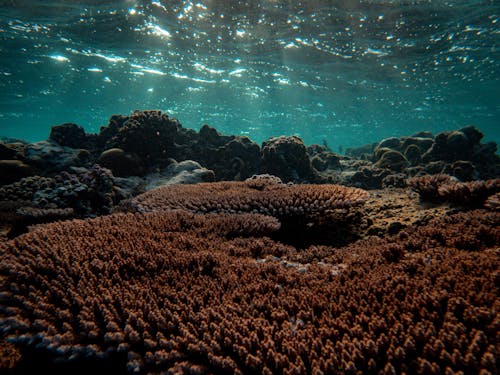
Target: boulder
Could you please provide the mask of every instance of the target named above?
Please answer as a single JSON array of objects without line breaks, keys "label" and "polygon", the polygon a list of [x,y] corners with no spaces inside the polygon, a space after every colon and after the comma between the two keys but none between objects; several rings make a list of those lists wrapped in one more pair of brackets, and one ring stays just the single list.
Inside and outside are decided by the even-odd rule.
[{"label": "boulder", "polygon": [[19,160],[0,160],[0,185],[6,185],[20,180],[25,177],[29,176],[33,174],[32,168],[28,165]]}]

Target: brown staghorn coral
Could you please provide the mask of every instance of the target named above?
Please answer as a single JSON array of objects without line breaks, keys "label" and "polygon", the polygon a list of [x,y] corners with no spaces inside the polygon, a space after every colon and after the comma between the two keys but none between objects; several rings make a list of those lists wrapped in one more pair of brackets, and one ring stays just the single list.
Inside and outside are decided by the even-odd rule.
[{"label": "brown staghorn coral", "polygon": [[445,174],[438,174],[434,175],[428,175],[416,177],[412,178],[407,181],[408,186],[414,191],[418,193],[422,201],[436,202],[440,200],[439,189],[440,186],[457,181],[452,177]]},{"label": "brown staghorn coral", "polygon": [[233,213],[253,212],[278,217],[301,216],[319,213],[329,210],[354,207],[362,205],[368,197],[368,193],[363,190],[336,185],[292,185],[279,183],[269,177],[261,179],[252,179],[242,182],[224,182],[187,185],[164,186],[147,192],[136,197],[129,203],[130,207],[140,212],[155,211],[164,211],[174,209],[180,209],[200,213],[220,212]]},{"label": "brown staghorn coral", "polygon": [[228,182],[204,183],[193,185],[175,185],[163,186],[149,191],[134,198],[122,206],[126,210],[143,212],[152,211],[166,211],[174,209],[180,209],[197,213],[242,213],[249,212],[272,216],[278,218],[282,225],[280,232],[272,236],[274,238],[299,247],[304,247],[312,243],[335,244],[340,245],[352,241],[357,235],[357,224],[360,220],[361,214],[358,210],[349,210],[363,204],[368,197],[368,193],[360,189],[334,185],[304,185],[282,184],[278,178],[267,175],[260,175],[242,182]]},{"label": "brown staghorn coral", "polygon": [[[217,215],[201,216],[180,212],[115,215],[91,220],[49,224],[0,246],[3,260],[0,269],[2,295],[1,326],[18,348],[45,352],[51,358],[69,361],[77,367],[85,360],[100,358],[101,363],[114,363],[114,372],[127,368],[129,372],[190,374],[251,373],[273,374],[442,373],[495,373],[498,354],[499,260],[496,248],[500,243],[498,233],[499,213],[473,211],[435,220],[423,227],[412,227],[388,240],[369,238],[340,249],[316,246],[300,252],[265,238],[230,237],[247,227],[247,222],[260,223],[263,217]],[[479,241],[474,252],[456,249],[452,238],[467,229],[467,235]],[[254,235],[276,228],[272,224],[246,234]],[[428,239],[429,231],[441,232],[439,240]]]},{"label": "brown staghorn coral", "polygon": [[494,179],[483,181],[460,182],[449,175],[437,175],[416,177],[409,180],[408,185],[420,195],[422,201],[437,202],[446,202],[457,205],[470,206],[481,206],[486,201],[488,197],[500,191],[500,179]]},{"label": "brown staghorn coral", "polygon": [[488,198],[485,204],[485,207],[493,211],[500,211],[500,193],[496,193]]}]

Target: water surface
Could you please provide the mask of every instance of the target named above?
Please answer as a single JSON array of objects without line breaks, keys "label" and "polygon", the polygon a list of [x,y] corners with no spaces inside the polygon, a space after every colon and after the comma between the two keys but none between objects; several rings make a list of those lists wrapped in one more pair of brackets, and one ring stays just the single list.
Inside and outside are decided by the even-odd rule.
[{"label": "water surface", "polygon": [[184,126],[197,129],[205,122],[225,133],[247,135],[259,142],[273,135],[298,134],[308,143],[328,142],[333,149],[375,141],[388,136],[409,134],[422,130],[440,131],[475,124],[492,140],[500,142],[500,6],[498,1],[276,1],[168,1],[164,0],[142,1],[56,1],[0,0],[0,136],[19,137],[33,141],[46,138],[51,125],[72,121],[95,133],[113,113],[127,114],[136,109],[162,109],[180,120]]}]

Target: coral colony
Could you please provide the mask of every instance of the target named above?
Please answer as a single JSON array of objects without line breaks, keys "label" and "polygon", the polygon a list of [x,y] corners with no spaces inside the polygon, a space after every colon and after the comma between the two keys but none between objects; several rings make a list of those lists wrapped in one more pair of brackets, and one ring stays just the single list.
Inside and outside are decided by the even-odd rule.
[{"label": "coral colony", "polygon": [[0,307],[0,372],[8,374],[48,373],[162,374],[498,374],[500,310],[500,162],[495,143],[482,143],[482,132],[472,126],[435,135],[425,132],[346,150],[346,155],[336,154],[325,145],[306,145],[296,136],[271,138],[260,146],[246,137],[223,135],[205,124],[199,131],[186,129],[176,120],[159,111],[137,111],[128,116],[114,115],[98,134],[87,134],[75,123],[53,127],[48,140],[31,144],[15,140],[0,142],[0,216],[1,220]]}]

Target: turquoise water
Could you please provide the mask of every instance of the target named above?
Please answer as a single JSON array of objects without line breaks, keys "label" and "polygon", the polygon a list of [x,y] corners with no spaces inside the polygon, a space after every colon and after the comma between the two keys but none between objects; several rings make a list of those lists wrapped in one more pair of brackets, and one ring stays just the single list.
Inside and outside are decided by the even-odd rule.
[{"label": "turquoise water", "polygon": [[277,1],[165,1],[69,1],[0,0],[0,136],[24,138],[32,142],[47,138],[50,126],[66,122],[74,122],[95,133],[113,113],[127,114],[136,109],[161,109],[180,120],[184,126],[197,129],[205,122],[225,133],[247,135],[259,142],[273,135],[298,134],[308,143],[326,142],[334,149],[359,145],[390,136],[407,135],[421,130],[442,131],[474,124],[484,132],[487,140],[500,141],[500,3],[496,1]]}]

